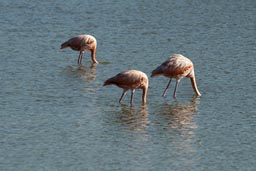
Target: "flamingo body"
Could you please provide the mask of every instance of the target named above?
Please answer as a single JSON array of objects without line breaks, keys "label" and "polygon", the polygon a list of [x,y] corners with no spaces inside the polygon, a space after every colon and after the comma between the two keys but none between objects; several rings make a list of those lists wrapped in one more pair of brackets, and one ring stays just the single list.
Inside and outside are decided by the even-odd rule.
[{"label": "flamingo body", "polygon": [[82,34],[84,35],[78,35],[74,37],[71,38],[65,42],[61,44],[61,48],[59,49],[63,49],[69,47],[73,50],[81,52],[80,53],[78,59],[78,64],[81,64],[82,62],[82,58],[85,52],[85,51],[90,50],[91,52],[91,58],[94,64],[99,62],[96,60],[96,53],[97,43],[96,38],[90,35]]},{"label": "flamingo body", "polygon": [[194,90],[197,96],[201,96],[200,92],[198,90],[195,79],[194,67],[192,61],[189,59],[180,54],[174,54],[154,70],[152,72],[151,77],[162,75],[166,77],[170,78],[170,80],[163,94],[163,96],[165,96],[171,82],[171,79],[174,78],[176,79],[176,84],[175,89],[173,95],[174,98],[176,98],[176,91],[179,83],[182,78],[187,77],[191,79],[191,83]]},{"label": "flamingo body", "polygon": [[113,84],[123,89],[123,92],[119,100],[120,103],[122,99],[128,90],[131,90],[131,98],[130,102],[132,106],[133,94],[136,88],[137,89],[142,89],[143,91],[142,97],[142,101],[145,105],[146,101],[146,97],[148,88],[148,78],[146,74],[140,71],[136,70],[128,70],[120,73],[115,76],[108,79],[104,82],[103,86],[111,85]]}]

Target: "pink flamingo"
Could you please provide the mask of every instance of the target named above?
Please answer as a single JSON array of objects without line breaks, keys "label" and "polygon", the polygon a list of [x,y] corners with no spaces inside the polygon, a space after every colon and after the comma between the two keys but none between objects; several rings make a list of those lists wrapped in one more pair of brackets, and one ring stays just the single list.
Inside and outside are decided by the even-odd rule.
[{"label": "pink flamingo", "polygon": [[148,78],[146,74],[140,71],[134,70],[126,70],[128,71],[124,71],[111,78],[110,78],[105,81],[103,86],[111,85],[113,84],[123,89],[123,92],[119,100],[119,103],[121,103],[121,100],[128,90],[131,90],[131,96],[130,103],[132,106],[133,100],[133,95],[135,91],[135,89],[142,89],[143,91],[142,96],[142,100],[143,104],[146,104],[146,98],[148,87]]},{"label": "pink flamingo", "polygon": [[86,50],[90,50],[91,52],[91,58],[93,62],[97,64],[99,62],[96,59],[96,51],[97,43],[96,38],[90,35],[82,34],[84,35],[78,35],[69,39],[69,40],[61,44],[61,49],[69,47],[73,50],[78,51],[80,51],[80,53],[77,61],[79,65],[81,65],[83,56]]},{"label": "pink flamingo", "polygon": [[197,87],[194,70],[193,64],[191,60],[187,58],[180,54],[174,54],[163,63],[154,70],[152,72],[151,77],[162,75],[170,78],[170,80],[162,96],[164,97],[165,96],[171,82],[172,78],[175,78],[176,80],[176,84],[173,95],[173,98],[176,98],[176,91],[180,80],[186,77],[190,78],[193,89],[197,96],[201,96],[201,95]]}]

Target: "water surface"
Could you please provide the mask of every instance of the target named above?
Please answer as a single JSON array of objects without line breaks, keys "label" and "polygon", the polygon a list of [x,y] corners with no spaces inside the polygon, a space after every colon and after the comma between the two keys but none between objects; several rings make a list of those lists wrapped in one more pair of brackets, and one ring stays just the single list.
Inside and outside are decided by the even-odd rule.
[{"label": "water surface", "polygon": [[[0,87],[0,169],[6,171],[65,170],[69,171],[90,170],[192,170],[197,171],[236,170],[251,171],[255,169],[256,113],[255,109],[256,103],[255,94],[256,82],[255,76],[256,36],[256,2],[251,0],[245,1],[164,1],[86,1],[79,0],[65,1],[33,1],[25,0],[15,1],[1,0],[0,5],[1,23],[0,36],[1,40]],[[195,97],[189,79],[182,80],[177,93],[177,99],[172,99],[173,85],[168,92],[166,98],[161,97],[165,87],[169,80],[163,77],[149,78],[148,104],[143,106],[141,102],[141,90],[136,91],[134,97],[134,107],[129,106],[129,92],[124,98],[122,104],[117,103],[122,91],[114,86],[102,87],[103,82],[108,78],[128,69],[138,69],[150,76],[151,71],[174,53],[180,53],[190,58],[194,63],[198,88],[202,95],[200,98]],[[79,53],[69,49],[59,50],[60,44],[72,36],[83,33],[92,34],[98,40],[97,59],[100,63],[92,66],[88,52],[84,57],[82,66],[75,65]]]}]

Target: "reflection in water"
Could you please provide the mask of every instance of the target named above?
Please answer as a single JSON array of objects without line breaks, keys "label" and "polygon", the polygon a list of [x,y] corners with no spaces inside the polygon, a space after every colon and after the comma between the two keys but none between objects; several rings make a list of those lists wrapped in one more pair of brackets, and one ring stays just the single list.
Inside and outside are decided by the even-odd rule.
[{"label": "reflection in water", "polygon": [[175,130],[180,132],[183,135],[190,135],[194,134],[194,129],[198,127],[197,126],[195,122],[193,122],[193,120],[196,114],[197,109],[197,105],[199,102],[199,98],[195,97],[194,96],[190,102],[179,102],[177,101],[171,104],[164,104],[156,108],[157,112],[156,110],[157,115],[159,115],[163,117],[166,124],[167,129]]},{"label": "reflection in water", "polygon": [[84,70],[85,72],[85,73],[82,77],[83,80],[95,80],[96,78],[95,71],[97,64],[93,64],[90,66],[91,67]]},{"label": "reflection in water", "polygon": [[176,154],[176,159],[182,159],[186,158],[188,160],[183,160],[183,165],[189,168],[199,162],[198,161],[198,154],[196,146],[197,142],[197,137],[194,130],[198,127],[194,119],[196,117],[197,109],[197,104],[199,104],[199,98],[194,97],[190,102],[182,102],[176,101],[171,104],[164,104],[157,107],[155,112],[157,119],[160,123],[158,123],[161,129],[159,131],[169,139],[168,143],[165,143],[166,148],[171,147],[172,151]]},{"label": "reflection in water", "polygon": [[81,78],[85,81],[95,80],[96,78],[95,71],[97,64],[93,64],[89,67],[85,66],[67,66],[64,70],[65,75],[70,76],[68,77]]},{"label": "reflection in water", "polygon": [[116,122],[119,122],[129,130],[134,131],[140,132],[144,132],[145,133],[147,128],[148,128],[150,122],[148,119],[148,109],[146,105],[141,105],[138,109],[134,109],[136,108],[125,105],[121,105],[121,111],[119,111],[115,114],[117,114],[117,118]]}]

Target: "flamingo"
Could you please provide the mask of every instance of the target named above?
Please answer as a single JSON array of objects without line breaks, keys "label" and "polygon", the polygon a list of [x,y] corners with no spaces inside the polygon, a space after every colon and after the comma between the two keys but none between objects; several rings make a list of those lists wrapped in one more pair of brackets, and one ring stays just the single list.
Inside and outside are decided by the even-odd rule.
[{"label": "flamingo", "polygon": [[154,70],[152,72],[151,77],[162,75],[166,77],[170,78],[170,80],[162,96],[165,97],[168,88],[169,88],[172,78],[174,78],[176,79],[176,83],[173,95],[173,98],[176,98],[176,91],[180,80],[186,77],[190,78],[193,89],[197,96],[201,96],[201,95],[197,87],[194,70],[193,64],[191,60],[187,58],[180,54],[174,54]]},{"label": "flamingo", "polygon": [[119,100],[119,103],[121,103],[121,100],[128,90],[131,90],[131,96],[130,103],[132,106],[133,100],[133,95],[135,91],[135,89],[142,89],[143,91],[142,96],[142,100],[143,104],[146,104],[146,98],[148,87],[148,78],[146,74],[140,71],[136,70],[128,70],[120,73],[115,76],[108,79],[104,82],[103,86],[111,85],[113,84],[123,89],[123,92]]},{"label": "flamingo", "polygon": [[90,50],[91,52],[91,58],[93,62],[97,64],[98,62],[95,55],[96,53],[97,42],[95,38],[96,37],[94,37],[90,35],[82,34],[84,35],[78,35],[71,38],[65,42],[61,44],[60,50],[61,49],[63,49],[69,47],[73,50],[78,51],[80,51],[77,62],[79,66],[80,64],[81,66],[83,56],[86,50]]}]

